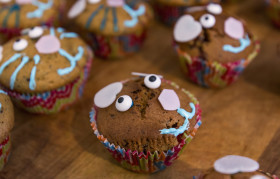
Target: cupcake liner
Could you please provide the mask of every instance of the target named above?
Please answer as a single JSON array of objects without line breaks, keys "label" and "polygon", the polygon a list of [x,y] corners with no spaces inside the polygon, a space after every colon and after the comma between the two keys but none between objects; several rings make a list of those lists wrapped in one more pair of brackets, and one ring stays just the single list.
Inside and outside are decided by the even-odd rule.
[{"label": "cupcake liner", "polygon": [[8,93],[14,103],[20,107],[31,113],[42,114],[53,114],[65,109],[74,103],[78,99],[82,96],[85,84],[87,80],[90,70],[93,56],[91,54],[80,76],[72,82],[64,86],[57,89],[41,93],[35,94],[26,94],[17,92],[6,88],[2,86],[3,90]]},{"label": "cupcake liner", "polygon": [[235,82],[247,66],[257,55],[260,49],[260,42],[254,39],[255,46],[254,50],[246,59],[242,59],[234,62],[222,63],[214,61],[209,60],[205,60],[199,57],[194,57],[190,56],[187,52],[182,51],[178,45],[175,45],[175,49],[178,55],[183,71],[190,80],[195,83],[204,87],[220,88],[225,87]]},{"label": "cupcake liner", "polygon": [[6,138],[6,139],[0,143],[0,172],[4,167],[4,166],[8,161],[11,150],[11,145],[10,136],[9,136],[7,137]]},{"label": "cupcake liner", "polygon": [[267,11],[268,15],[272,22],[276,27],[280,28],[280,3],[276,4],[268,3],[267,7]]},{"label": "cupcake liner", "polygon": [[[112,155],[121,165],[123,167],[129,170],[140,173],[153,173],[164,169],[172,164],[178,157],[186,146],[192,140],[201,124],[201,111],[199,103],[195,97],[189,92],[184,89],[181,90],[188,95],[198,110],[196,112],[196,124],[193,130],[190,134],[184,133],[178,136],[177,139],[179,144],[171,149],[165,152],[161,151],[154,151],[156,152],[147,151],[146,153],[137,151],[133,151],[129,149],[127,150],[119,146],[109,142],[103,135],[99,133],[97,123],[96,121],[97,119],[98,108],[94,106],[90,114],[90,120],[92,128],[95,134],[99,140],[107,149]],[[165,80],[162,81],[165,82],[177,88],[179,88],[175,83]],[[123,81],[124,84],[126,81]]]},{"label": "cupcake liner", "polygon": [[146,30],[142,29],[138,29],[135,33],[125,35],[115,36],[110,36],[96,35],[92,33],[88,33],[85,38],[88,42],[93,48],[96,56],[106,59],[111,58],[122,58],[129,55],[133,54],[138,51],[141,47],[146,37]]}]

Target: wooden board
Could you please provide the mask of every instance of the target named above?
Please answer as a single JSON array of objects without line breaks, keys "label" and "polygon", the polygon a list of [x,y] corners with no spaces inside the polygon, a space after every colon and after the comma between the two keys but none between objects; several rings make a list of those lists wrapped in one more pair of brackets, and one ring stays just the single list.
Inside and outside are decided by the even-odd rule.
[{"label": "wooden board", "polygon": [[[171,38],[172,30],[156,23],[152,27],[148,39],[140,53],[127,59],[116,61],[108,61],[94,60],[93,68],[82,99],[67,111],[62,112],[56,115],[44,116],[29,114],[16,108],[16,123],[12,133],[12,142],[13,146],[11,158],[7,166],[0,174],[0,178],[148,178],[152,177],[159,178],[190,178],[198,173],[211,167],[214,161],[218,158],[228,154],[235,154],[248,156],[259,161],[262,169],[280,175],[280,35],[280,30],[274,29],[265,17],[262,0],[248,0],[226,8],[247,20],[248,24],[261,40],[262,47],[260,54],[246,70],[238,82],[228,88],[217,90],[201,88],[187,81],[181,72],[176,54],[171,46]],[[200,101],[203,112],[203,123],[195,138],[175,163],[164,171],[151,175],[136,174],[120,167],[96,138],[91,129],[88,116],[92,103],[92,99],[95,93],[104,86],[112,82],[128,78],[133,71],[162,74],[166,78],[176,82],[196,95]]]}]

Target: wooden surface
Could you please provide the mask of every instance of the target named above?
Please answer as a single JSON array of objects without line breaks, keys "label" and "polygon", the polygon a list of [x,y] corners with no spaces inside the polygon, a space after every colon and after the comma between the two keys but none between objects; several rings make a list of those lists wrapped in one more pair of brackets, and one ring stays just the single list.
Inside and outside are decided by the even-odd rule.
[{"label": "wooden surface", "polygon": [[[280,66],[280,30],[273,29],[264,14],[262,0],[248,0],[226,8],[247,20],[249,26],[260,38],[262,46],[260,54],[246,70],[238,82],[227,88],[219,90],[204,89],[188,82],[181,73],[177,57],[171,46],[171,29],[156,23],[152,26],[150,35],[141,52],[133,57],[118,61],[108,61],[94,60],[93,69],[83,97],[79,102],[68,110],[55,115],[47,116],[32,115],[16,108],[16,123],[12,133],[12,142],[13,146],[11,158],[7,166],[0,174],[0,178],[172,178],[190,178],[194,175],[209,168],[217,158],[230,154],[244,155],[260,161],[261,169],[280,175]],[[120,167],[96,138],[91,129],[88,116],[92,103],[92,99],[97,90],[112,82],[130,77],[132,71],[162,74],[166,78],[176,82],[196,95],[200,102],[203,112],[202,118],[203,122],[202,126],[198,131],[197,135],[179,158],[172,166],[161,172],[151,175],[135,174]]]}]

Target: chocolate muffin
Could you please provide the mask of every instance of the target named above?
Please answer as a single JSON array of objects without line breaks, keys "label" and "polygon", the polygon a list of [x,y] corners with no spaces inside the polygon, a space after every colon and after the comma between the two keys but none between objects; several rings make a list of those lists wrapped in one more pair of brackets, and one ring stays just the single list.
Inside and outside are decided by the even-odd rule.
[{"label": "chocolate muffin", "polygon": [[202,6],[188,9],[189,14],[182,16],[175,25],[174,32],[175,47],[180,59],[184,71],[189,79],[198,84],[207,87],[224,87],[234,82],[245,68],[253,59],[257,54],[260,47],[259,43],[248,28],[243,20],[239,20],[235,17],[227,14],[219,4],[210,4],[207,6]]},{"label": "chocolate muffin", "polygon": [[7,162],[9,157],[11,148],[10,133],[14,125],[14,111],[12,103],[9,97],[4,91],[0,90],[0,171],[2,170],[4,166]]},{"label": "chocolate muffin", "polygon": [[125,2],[125,0],[99,0],[95,1],[85,0],[81,0],[76,2],[70,10],[68,16],[72,23],[76,23],[74,27],[94,49],[96,55],[103,58],[121,58],[131,54],[133,54],[139,50],[146,36],[146,30],[152,15],[151,9],[147,3],[140,1]]},{"label": "chocolate muffin", "polygon": [[160,21],[164,23],[165,25],[172,26],[175,24],[179,17],[185,14],[185,12],[188,8],[195,7],[201,5],[206,5],[210,3],[218,3],[221,1],[219,0],[153,0],[150,2],[152,2],[155,13]]},{"label": "chocolate muffin", "polygon": [[81,40],[76,33],[66,31],[62,28],[50,28],[38,26],[30,29],[25,29],[22,36],[14,38],[0,47],[0,83],[3,88],[19,106],[30,112],[37,113],[55,113],[67,107],[78,99],[82,94],[84,85],[88,75],[93,57],[92,52],[85,42]]},{"label": "chocolate muffin", "polygon": [[222,158],[221,158],[214,163],[214,169],[210,169],[207,173],[195,178],[196,179],[278,179],[278,177],[274,175],[270,175],[270,174],[259,170],[259,163],[249,158],[240,156],[233,155],[229,155]]},{"label": "chocolate muffin", "polygon": [[[94,101],[96,106],[93,113],[96,114],[96,123],[92,114],[92,124],[94,129],[98,134],[98,138],[107,140],[107,142],[123,151],[120,153],[132,152],[148,156],[156,154],[166,155],[161,161],[167,162],[160,167],[154,164],[146,169],[138,172],[152,172],[160,170],[166,167],[166,163],[170,162],[170,158],[176,158],[178,153],[181,149],[191,137],[195,132],[201,123],[200,120],[200,110],[198,102],[190,93],[183,89],[181,89],[175,84],[165,80],[156,75],[145,75],[147,76],[120,82],[114,83],[107,86],[98,92],[95,96]],[[176,156],[174,153],[174,148],[177,148]],[[126,166],[125,167],[135,171],[133,168]],[[111,153],[114,149],[108,148]],[[169,151],[171,155],[167,158]],[[125,164],[127,159],[123,158]],[[101,140],[102,144],[105,141]]]}]

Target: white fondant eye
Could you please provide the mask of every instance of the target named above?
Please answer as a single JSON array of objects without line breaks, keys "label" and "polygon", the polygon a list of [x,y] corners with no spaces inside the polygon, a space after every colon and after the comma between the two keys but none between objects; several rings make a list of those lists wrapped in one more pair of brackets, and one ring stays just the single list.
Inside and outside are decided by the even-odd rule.
[{"label": "white fondant eye", "polygon": [[0,46],[0,61],[1,63],[2,58],[3,54],[2,56],[3,48],[4,47]]},{"label": "white fondant eye", "polygon": [[214,26],[216,22],[216,20],[214,16],[210,14],[203,14],[205,15],[201,16],[200,21],[201,25],[205,28],[210,28]]},{"label": "white fondant eye", "polygon": [[0,3],[7,3],[11,2],[11,0],[0,0]]},{"label": "white fondant eye", "polygon": [[91,4],[95,4],[100,2],[102,0],[89,0],[87,1]]},{"label": "white fondant eye", "polygon": [[30,30],[28,33],[28,34],[31,39],[35,39],[41,37],[43,33],[43,28],[41,27],[35,27],[31,29]]},{"label": "white fondant eye", "polygon": [[158,75],[151,74],[151,75],[146,76],[144,80],[144,82],[145,86],[151,89],[155,89],[159,87],[160,87],[161,83],[161,81],[160,77],[156,76]]},{"label": "white fondant eye", "polygon": [[13,46],[13,49],[16,51],[21,51],[25,49],[28,45],[28,44],[27,40],[23,39],[18,39],[14,42]]},{"label": "white fondant eye", "polygon": [[261,175],[255,175],[250,178],[251,179],[270,179],[268,177]]},{"label": "white fondant eye", "polygon": [[68,13],[68,17],[70,18],[74,18],[78,16],[80,14],[86,9],[86,0],[78,0],[71,8]]},{"label": "white fondant eye", "polygon": [[117,99],[116,104],[116,106],[115,104],[117,110],[121,112],[124,112],[128,110],[132,107],[133,103],[133,102],[130,96],[126,95],[122,95],[124,96],[121,96]]},{"label": "white fondant eye", "polygon": [[217,15],[222,13],[222,9],[221,5],[217,4],[209,4],[206,8],[209,13],[216,14]]}]

